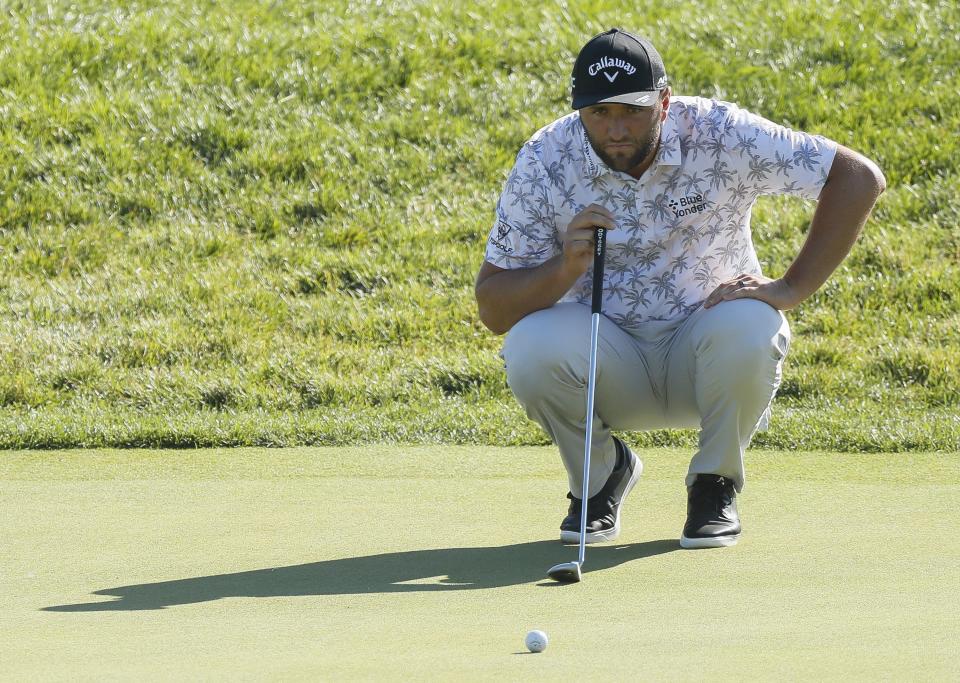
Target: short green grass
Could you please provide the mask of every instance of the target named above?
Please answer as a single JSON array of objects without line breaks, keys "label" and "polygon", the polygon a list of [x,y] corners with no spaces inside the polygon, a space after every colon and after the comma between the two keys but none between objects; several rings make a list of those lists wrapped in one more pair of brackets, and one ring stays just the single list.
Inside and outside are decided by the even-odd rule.
[{"label": "short green grass", "polygon": [[[518,147],[535,129],[567,111],[567,74],[584,39],[614,24],[650,34],[661,48],[678,93],[725,97],[781,122],[833,137],[878,161],[890,186],[850,258],[820,292],[790,315],[795,337],[771,430],[756,436],[758,446],[845,450],[955,449],[960,442],[960,232],[960,142],[960,48],[950,27],[960,25],[955,2],[707,2],[461,3],[403,1],[251,2],[53,0],[5,3],[0,13],[0,328],[0,448],[91,446],[297,445],[385,441],[520,444],[547,443],[512,401],[496,354],[500,341],[478,323],[471,289],[498,193]],[[768,274],[782,273],[802,241],[812,206],[797,201],[769,200],[755,208],[755,242]],[[636,434],[640,444],[693,445],[695,432]]]},{"label": "short green grass", "polygon": [[[575,558],[576,548],[557,541],[559,519],[565,511],[565,479],[555,449],[384,445],[362,448],[17,452],[0,459],[0,516],[4,521],[0,624],[4,680],[561,680],[887,680],[954,681],[960,671],[955,644],[960,622],[960,548],[955,501],[960,493],[960,458],[933,453],[872,454],[751,451],[747,483],[739,502],[745,532],[735,548],[683,552],[676,541],[686,511],[683,481],[689,450],[644,449],[645,474],[625,505],[619,541],[588,548],[583,582],[563,587],[544,580],[549,566]],[[545,629],[552,641],[542,655],[522,654],[524,633],[533,628]]]}]

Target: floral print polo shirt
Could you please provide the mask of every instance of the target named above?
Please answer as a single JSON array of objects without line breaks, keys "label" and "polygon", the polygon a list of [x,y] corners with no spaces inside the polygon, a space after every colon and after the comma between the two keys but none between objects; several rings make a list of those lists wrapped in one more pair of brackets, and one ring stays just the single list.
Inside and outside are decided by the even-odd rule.
[{"label": "floral print polo shirt", "polygon": [[[831,140],[780,126],[730,103],[696,97],[673,96],[661,132],[660,146],[654,162],[639,180],[608,168],[593,152],[577,111],[561,118],[536,132],[520,151],[497,204],[496,218],[487,242],[485,260],[496,266],[507,269],[534,267],[561,253],[561,235],[575,215],[593,202],[608,208],[616,218],[618,228],[607,233],[603,307],[605,315],[628,330],[648,321],[668,321],[687,316],[698,307],[720,282],[745,274],[762,274],[750,232],[751,207],[761,194],[792,194],[816,200],[826,180],[838,145]],[[560,300],[590,304],[592,269],[588,270]]]}]

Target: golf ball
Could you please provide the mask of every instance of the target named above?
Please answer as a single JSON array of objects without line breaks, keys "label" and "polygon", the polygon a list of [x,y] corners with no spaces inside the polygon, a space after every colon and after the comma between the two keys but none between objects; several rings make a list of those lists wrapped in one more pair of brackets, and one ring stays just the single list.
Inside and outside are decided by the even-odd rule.
[{"label": "golf ball", "polygon": [[528,632],[525,638],[525,644],[530,652],[537,653],[544,651],[547,647],[548,641],[547,635],[543,631],[537,630],[533,630]]}]

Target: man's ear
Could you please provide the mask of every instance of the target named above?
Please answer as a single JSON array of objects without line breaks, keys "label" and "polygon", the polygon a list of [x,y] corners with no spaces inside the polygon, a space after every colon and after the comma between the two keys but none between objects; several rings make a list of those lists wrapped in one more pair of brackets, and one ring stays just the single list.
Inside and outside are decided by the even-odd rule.
[{"label": "man's ear", "polygon": [[670,99],[672,94],[672,89],[668,86],[661,91],[661,104],[662,108],[661,115],[661,121],[665,121],[669,107],[670,103]]}]

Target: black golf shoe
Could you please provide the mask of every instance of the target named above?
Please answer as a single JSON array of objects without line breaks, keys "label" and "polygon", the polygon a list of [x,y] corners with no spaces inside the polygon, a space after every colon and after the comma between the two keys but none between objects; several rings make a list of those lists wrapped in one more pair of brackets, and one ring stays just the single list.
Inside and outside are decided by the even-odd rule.
[{"label": "black golf shoe", "polygon": [[735,545],[741,533],[741,527],[736,504],[736,492],[734,484],[730,479],[715,475],[699,474],[692,486],[688,487],[688,505],[687,518],[680,541],[681,546],[688,549],[721,547]]},{"label": "black golf shoe", "polygon": [[[587,530],[585,542],[590,543],[615,540],[620,534],[620,512],[622,504],[638,480],[642,472],[642,463],[622,441],[614,437],[617,450],[617,463],[602,489],[587,501]],[[568,513],[561,525],[561,542],[571,544],[578,544],[580,540],[581,510],[581,500],[568,492],[570,503]]]}]

